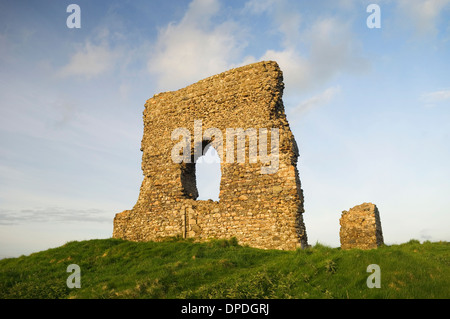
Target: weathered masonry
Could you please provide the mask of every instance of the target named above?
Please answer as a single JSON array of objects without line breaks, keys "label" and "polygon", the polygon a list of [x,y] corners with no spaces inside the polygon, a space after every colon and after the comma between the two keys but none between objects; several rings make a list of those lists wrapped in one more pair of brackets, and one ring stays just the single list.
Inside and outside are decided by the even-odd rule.
[{"label": "weathered masonry", "polygon": [[[282,96],[284,86],[282,73],[277,63],[272,61],[265,61],[237,68],[205,79],[177,91],[160,93],[147,100],[143,114],[144,128],[142,143],[142,168],[144,177],[137,202],[132,209],[115,215],[113,237],[136,241],[158,240],[170,236],[179,236],[201,240],[236,237],[240,244],[269,249],[294,249],[307,246],[307,238],[303,218],[303,195],[296,165],[298,156],[297,146],[285,115]],[[205,149],[210,144],[221,151],[221,175],[219,201],[198,201],[195,171],[195,148]],[[269,173],[263,173],[262,169],[271,163],[262,162],[259,153],[257,162],[249,160],[250,135],[245,136],[245,144],[227,135],[227,128],[239,128],[245,131],[253,129],[261,139],[261,129],[267,129],[268,153],[275,154],[276,169]],[[173,140],[172,133],[179,128],[186,128],[190,133],[191,161],[174,162],[172,153],[179,140]],[[245,162],[225,160],[229,148],[235,158],[245,148]],[[278,150],[274,149],[270,136],[273,128],[278,129]],[[203,139],[199,142],[194,137],[199,121]],[[224,144],[220,145],[218,136],[210,133],[222,131]],[[232,148],[224,147],[227,140],[233,141]]]},{"label": "weathered masonry", "polygon": [[349,249],[353,248],[364,249],[374,249],[384,244],[384,242],[379,213],[378,209],[375,204],[369,203],[364,203],[350,209],[349,211],[343,211],[340,220],[340,240],[342,249]]}]

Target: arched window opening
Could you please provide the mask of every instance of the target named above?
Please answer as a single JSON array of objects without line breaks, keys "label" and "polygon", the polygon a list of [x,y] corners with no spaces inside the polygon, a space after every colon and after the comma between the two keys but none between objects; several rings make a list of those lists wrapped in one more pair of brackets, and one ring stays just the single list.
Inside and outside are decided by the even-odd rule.
[{"label": "arched window opening", "polygon": [[210,200],[219,201],[220,185],[221,175],[220,158],[217,152],[214,147],[209,144],[204,148],[203,154],[205,154],[199,158],[196,163],[195,173],[196,177],[196,183],[198,194],[197,200]]}]

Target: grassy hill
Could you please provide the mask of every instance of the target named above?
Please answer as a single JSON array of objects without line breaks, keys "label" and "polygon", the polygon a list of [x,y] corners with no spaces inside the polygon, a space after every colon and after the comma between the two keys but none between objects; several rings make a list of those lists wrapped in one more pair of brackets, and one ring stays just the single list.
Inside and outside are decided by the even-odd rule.
[{"label": "grassy hill", "polygon": [[[293,251],[263,250],[237,245],[235,240],[216,240],[206,243],[196,243],[186,240],[174,239],[169,241],[138,243],[114,239],[104,239],[67,243],[60,247],[20,257],[0,260],[0,298],[446,298],[450,298],[450,242],[420,242],[413,240],[405,244],[388,246],[368,251],[331,248],[318,244],[308,249]],[[68,289],[66,283],[69,274],[66,267],[71,264],[78,264],[81,270],[81,288]],[[366,281],[369,274],[366,270],[369,264],[378,264],[381,270],[381,288],[367,288]]]}]

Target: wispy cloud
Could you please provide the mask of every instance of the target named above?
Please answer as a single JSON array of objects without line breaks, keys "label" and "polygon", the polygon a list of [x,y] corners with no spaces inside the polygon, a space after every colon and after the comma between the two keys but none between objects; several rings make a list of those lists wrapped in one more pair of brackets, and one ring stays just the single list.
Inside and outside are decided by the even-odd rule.
[{"label": "wispy cloud", "polygon": [[402,25],[408,26],[412,26],[416,35],[421,36],[434,36],[438,31],[437,25],[444,9],[449,7],[450,3],[450,0],[400,0],[397,2],[398,6],[398,13],[397,15],[401,21]]},{"label": "wispy cloud", "polygon": [[254,15],[259,15],[267,12],[271,17],[273,25],[278,32],[283,35],[282,41],[285,46],[290,46],[300,40],[300,28],[302,20],[302,16],[297,10],[293,9],[292,5],[283,0],[250,0],[245,4],[244,11]]},{"label": "wispy cloud", "polygon": [[421,95],[421,100],[424,102],[427,107],[431,107],[435,106],[435,104],[450,100],[450,89],[445,89],[447,90],[442,90],[426,93]]},{"label": "wispy cloud", "polygon": [[14,225],[26,223],[38,223],[42,222],[46,223],[53,222],[62,222],[66,223],[75,222],[98,222],[102,223],[107,222],[111,222],[111,216],[107,215],[104,211],[97,209],[75,209],[56,207],[49,207],[47,208],[25,209],[18,210],[4,209],[0,209],[0,225]]},{"label": "wispy cloud", "polygon": [[314,96],[303,101],[290,111],[294,115],[303,114],[313,109],[324,105],[330,102],[336,95],[340,93],[341,89],[339,85],[334,87],[327,88],[327,89],[321,93]]},{"label": "wispy cloud", "polygon": [[251,0],[247,6],[255,14],[265,12],[278,30],[282,38],[282,50],[268,50],[262,55],[261,60],[276,60],[282,68],[289,93],[304,93],[324,86],[330,80],[341,73],[363,73],[370,69],[370,62],[364,55],[360,43],[352,31],[350,23],[345,21],[342,17],[319,16],[307,25],[303,24],[301,14],[283,1],[267,1],[263,5]]},{"label": "wispy cloud", "polygon": [[224,71],[236,60],[245,43],[238,40],[241,30],[237,24],[230,19],[221,23],[213,23],[213,19],[218,17],[220,4],[218,0],[195,0],[190,3],[189,7],[182,20],[178,23],[170,23],[164,28],[160,30],[156,44],[153,49],[148,64],[148,70],[158,77],[158,86],[165,90],[179,88],[197,81],[202,78]]},{"label": "wispy cloud", "polygon": [[242,18],[234,20],[222,14],[222,7],[218,0],[192,0],[182,19],[178,22],[169,24],[160,30],[156,43],[153,47],[148,62],[148,71],[157,78],[159,89],[164,90],[178,89],[206,77],[240,65],[263,60],[276,60],[283,71],[288,93],[301,94],[324,86],[331,79],[341,73],[355,73],[367,71],[371,63],[363,56],[359,41],[351,30],[351,25],[341,17],[321,16],[307,24],[303,21],[301,11],[285,1],[248,1],[240,13],[246,17],[266,14],[268,22],[279,35],[281,48],[262,50],[260,55],[243,56],[243,51],[251,37],[246,37],[246,31],[250,28]]},{"label": "wispy cloud", "polygon": [[97,76],[106,72],[114,67],[118,60],[119,56],[118,52],[112,50],[107,43],[102,43],[97,45],[87,41],[81,49],[71,56],[69,63],[60,69],[58,73],[61,77],[76,76],[82,76],[87,78],[91,78]]}]

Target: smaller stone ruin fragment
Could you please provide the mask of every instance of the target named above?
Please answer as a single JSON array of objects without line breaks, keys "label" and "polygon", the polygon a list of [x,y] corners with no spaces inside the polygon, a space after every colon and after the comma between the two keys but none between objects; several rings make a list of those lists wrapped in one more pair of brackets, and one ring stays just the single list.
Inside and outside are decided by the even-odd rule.
[{"label": "smaller stone ruin fragment", "polygon": [[384,244],[380,218],[378,209],[373,203],[364,203],[350,209],[349,211],[343,211],[340,220],[340,237],[341,249],[349,249],[353,248],[364,249],[374,249]]}]

